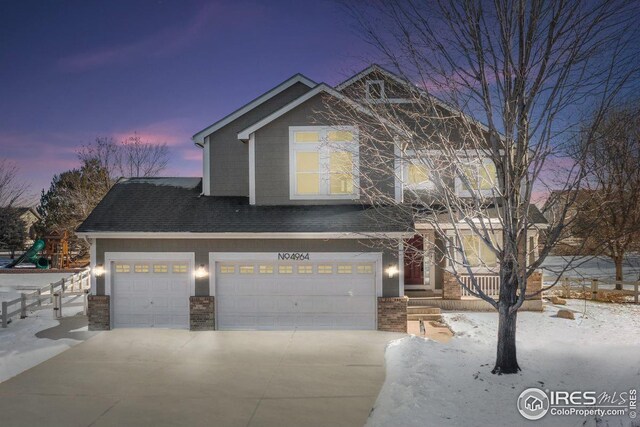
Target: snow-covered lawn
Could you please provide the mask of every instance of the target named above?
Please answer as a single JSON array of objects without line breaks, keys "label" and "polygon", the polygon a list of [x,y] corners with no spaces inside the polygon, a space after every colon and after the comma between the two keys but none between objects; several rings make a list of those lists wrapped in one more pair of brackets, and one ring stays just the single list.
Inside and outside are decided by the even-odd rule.
[{"label": "snow-covered lawn", "polygon": [[[68,338],[64,338],[55,340],[47,338],[39,338],[34,334],[56,326],[61,323],[54,319],[53,311],[49,308],[30,313],[26,319],[15,319],[4,329],[0,327],[0,382],[4,381],[55,356],[82,341]],[[82,307],[65,307],[65,316],[72,316],[82,312]]]},{"label": "snow-covered lawn", "polygon": [[576,321],[554,317],[558,308],[547,305],[543,313],[523,312],[518,315],[518,354],[522,372],[516,375],[494,375],[490,373],[494,363],[497,317],[495,313],[447,313],[444,318],[457,335],[448,343],[444,344],[413,336],[392,342],[386,352],[387,377],[367,426],[520,426],[640,426],[639,417],[632,422],[628,415],[598,419],[590,417],[544,415],[539,421],[527,421],[519,413],[516,405],[519,394],[530,386],[551,390],[572,391],[621,392],[640,388],[640,306],[609,304],[570,300],[567,307],[576,312]]},{"label": "snow-covered lawn", "polygon": [[68,277],[72,275],[71,273],[53,273],[39,273],[7,274],[0,274],[0,302],[6,300],[12,300],[20,296],[21,292],[29,293],[36,289],[58,281],[62,278]]},{"label": "snow-covered lawn", "polygon": [[[30,312],[26,319],[13,318],[7,328],[0,328],[0,383],[48,359],[81,342],[80,340],[65,338],[54,340],[46,338],[38,338],[35,334],[41,331],[57,326],[61,323],[54,319],[52,307],[50,305],[40,310]],[[61,278],[70,276],[70,273],[42,273],[38,274],[0,274],[0,301],[13,299],[19,296],[20,292],[30,293],[29,289],[44,286]],[[80,297],[67,297],[63,303],[63,316],[72,316],[83,311]],[[74,306],[64,305],[74,299]]]}]

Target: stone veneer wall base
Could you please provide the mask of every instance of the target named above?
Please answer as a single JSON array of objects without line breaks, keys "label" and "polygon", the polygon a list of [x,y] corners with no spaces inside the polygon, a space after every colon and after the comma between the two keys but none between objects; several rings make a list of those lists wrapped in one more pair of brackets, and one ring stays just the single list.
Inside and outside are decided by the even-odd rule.
[{"label": "stone veneer wall base", "polygon": [[382,331],[407,333],[407,314],[408,298],[404,296],[402,297],[378,297],[378,330]]},{"label": "stone veneer wall base", "polygon": [[215,301],[213,296],[190,296],[190,331],[208,331],[215,330]]},{"label": "stone veneer wall base", "polygon": [[88,330],[93,331],[99,331],[110,330],[110,295],[88,295]]}]

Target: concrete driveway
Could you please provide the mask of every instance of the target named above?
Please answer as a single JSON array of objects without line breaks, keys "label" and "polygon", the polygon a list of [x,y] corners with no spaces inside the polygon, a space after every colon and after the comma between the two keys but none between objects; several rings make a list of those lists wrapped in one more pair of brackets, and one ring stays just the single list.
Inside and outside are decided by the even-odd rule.
[{"label": "concrete driveway", "polygon": [[387,342],[405,335],[371,331],[290,332],[192,332],[177,330],[119,329],[102,333],[19,375],[0,384],[0,424],[15,426],[142,426],[180,425],[189,426],[363,426],[384,380],[384,350]]}]

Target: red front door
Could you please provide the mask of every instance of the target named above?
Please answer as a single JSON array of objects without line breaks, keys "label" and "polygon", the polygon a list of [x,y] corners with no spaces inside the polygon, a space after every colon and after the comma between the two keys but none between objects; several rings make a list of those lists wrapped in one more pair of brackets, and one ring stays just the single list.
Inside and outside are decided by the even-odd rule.
[{"label": "red front door", "polygon": [[424,284],[423,265],[423,235],[416,235],[404,242],[404,278],[405,284],[416,284],[420,285]]}]

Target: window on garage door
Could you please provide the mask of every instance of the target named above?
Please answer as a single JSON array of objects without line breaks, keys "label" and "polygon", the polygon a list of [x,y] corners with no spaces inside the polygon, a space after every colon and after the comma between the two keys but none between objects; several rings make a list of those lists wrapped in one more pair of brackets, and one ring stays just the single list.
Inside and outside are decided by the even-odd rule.
[{"label": "window on garage door", "polygon": [[134,272],[137,273],[149,273],[149,264],[135,264],[134,267]]},{"label": "window on garage door", "polygon": [[156,273],[168,273],[168,264],[164,263],[156,264],[154,262],[153,268],[153,272]]},{"label": "window on garage door", "polygon": [[280,265],[279,264],[278,269],[279,274],[292,274],[293,272],[293,266],[291,265]]},{"label": "window on garage door", "polygon": [[373,266],[370,264],[361,264],[357,265],[357,273],[362,274],[369,274],[373,273]]},{"label": "window on garage door", "polygon": [[187,273],[188,269],[188,267],[187,263],[174,263],[172,267],[172,272],[175,273]]},{"label": "window on garage door", "polygon": [[352,265],[348,264],[339,264],[337,270],[338,274],[351,274],[353,269],[352,270]]},{"label": "window on garage door", "polygon": [[116,273],[130,273],[131,269],[131,268],[130,264],[118,263],[115,264],[115,269]]},{"label": "window on garage door", "polygon": [[222,274],[234,274],[235,272],[235,265],[231,264],[220,264],[220,268],[219,272]]},{"label": "window on garage door", "polygon": [[262,274],[273,274],[274,270],[274,266],[272,265],[263,264],[259,265],[259,273]]}]

